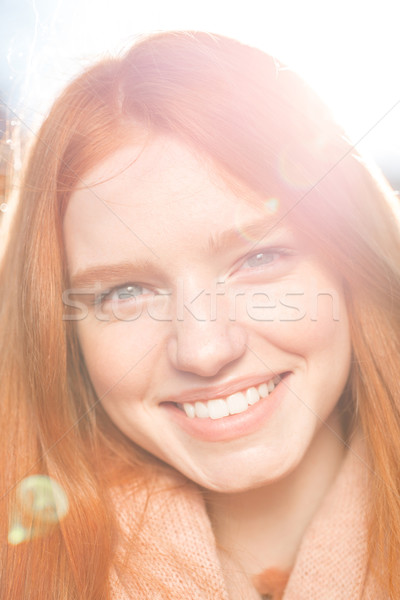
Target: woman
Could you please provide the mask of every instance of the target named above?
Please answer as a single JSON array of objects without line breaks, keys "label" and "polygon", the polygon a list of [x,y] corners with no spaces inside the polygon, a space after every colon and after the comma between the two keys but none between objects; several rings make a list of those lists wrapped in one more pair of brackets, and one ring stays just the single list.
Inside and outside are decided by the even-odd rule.
[{"label": "woman", "polygon": [[[400,323],[399,231],[392,192],[364,164],[322,104],[294,74],[263,53],[222,37],[190,32],[170,32],[140,40],[123,58],[99,63],[74,81],[59,98],[39,132],[21,188],[21,197],[2,269],[2,360],[3,469],[4,538],[17,523],[27,534],[3,547],[1,583],[3,598],[272,598],[396,598],[400,589],[398,569],[400,529],[399,477],[400,435],[398,374]],[[48,476],[65,501],[51,519],[30,485],[24,499],[20,486],[32,473]]]}]

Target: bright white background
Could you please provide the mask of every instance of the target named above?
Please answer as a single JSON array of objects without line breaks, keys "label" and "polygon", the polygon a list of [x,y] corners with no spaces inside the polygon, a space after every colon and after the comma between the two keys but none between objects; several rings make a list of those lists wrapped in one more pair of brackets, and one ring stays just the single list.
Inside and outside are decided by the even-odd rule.
[{"label": "bright white background", "polygon": [[15,0],[23,6],[25,17],[31,16],[29,27],[19,28],[18,20],[11,25],[15,29],[10,37],[7,59],[14,77],[18,77],[18,70],[25,70],[17,109],[21,117],[32,123],[42,118],[54,96],[73,75],[98,56],[122,51],[140,34],[159,30],[174,29],[199,29],[229,35],[274,54],[302,74],[329,104],[354,141],[364,136],[362,149],[373,156],[396,184],[400,185],[399,167],[400,163],[400,0],[240,0],[201,0],[197,2],[176,0]]}]

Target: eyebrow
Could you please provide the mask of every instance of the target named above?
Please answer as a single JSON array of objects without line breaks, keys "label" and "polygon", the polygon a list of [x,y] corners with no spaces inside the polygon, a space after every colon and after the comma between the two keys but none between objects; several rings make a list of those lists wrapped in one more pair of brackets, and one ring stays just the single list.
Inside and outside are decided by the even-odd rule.
[{"label": "eyebrow", "polygon": [[152,272],[159,271],[151,261],[147,260],[143,260],[133,263],[129,262],[125,262],[114,264],[93,266],[83,270],[78,271],[76,274],[72,275],[70,281],[72,288],[76,288],[80,289],[85,288],[89,289],[95,287],[102,281],[106,281],[111,284],[114,282],[119,283],[124,280],[132,280],[135,273],[142,272]]},{"label": "eyebrow", "polygon": [[279,222],[277,218],[265,217],[261,220],[257,220],[257,221],[231,228],[215,235],[211,234],[209,238],[209,249],[213,251],[217,251],[232,245],[238,245],[248,246],[250,243],[256,246],[276,227]]},{"label": "eyebrow", "polygon": [[[111,285],[119,283],[122,281],[136,281],[139,273],[151,273],[152,275],[162,277],[162,272],[160,268],[149,259],[140,259],[139,261],[93,266],[86,269],[80,270],[70,278],[71,287],[75,289],[91,289],[100,283],[105,281]],[[227,247],[234,246],[256,246],[269,234],[276,224],[277,218],[263,218],[262,220],[243,225],[239,227],[233,227],[215,235],[211,234],[208,240],[208,251],[215,253]],[[250,238],[246,240],[246,235]]]}]

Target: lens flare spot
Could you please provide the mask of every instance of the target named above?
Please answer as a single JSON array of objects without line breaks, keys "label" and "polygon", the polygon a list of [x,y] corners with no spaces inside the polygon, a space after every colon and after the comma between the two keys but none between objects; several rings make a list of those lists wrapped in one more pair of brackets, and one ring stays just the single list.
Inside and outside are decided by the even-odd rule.
[{"label": "lens flare spot", "polygon": [[[257,199],[258,204],[259,214],[261,222],[265,216],[265,232],[266,234],[273,223],[274,223],[282,204],[278,198],[272,196],[264,200]],[[235,214],[235,223],[238,234],[247,241],[254,242],[258,242],[260,238],[260,233],[255,229],[252,233],[252,227],[246,227],[247,219],[247,214],[242,212],[242,210],[238,209]]]},{"label": "lens flare spot", "polygon": [[271,197],[265,201],[264,206],[266,213],[270,215],[275,215],[278,211],[280,206],[280,202],[278,198],[274,197]]},{"label": "lens flare spot", "polygon": [[33,514],[38,515],[44,520],[51,522],[55,522],[63,518],[68,511],[68,500],[64,491],[56,481],[45,475],[33,475],[24,479],[19,485],[18,490],[18,494],[20,502],[26,509],[31,511]]},{"label": "lens flare spot", "polygon": [[10,529],[8,536],[8,540],[9,544],[13,545],[17,545],[21,543],[26,540],[29,536],[29,531],[20,524],[14,524]]},{"label": "lens flare spot", "polygon": [[68,499],[64,490],[56,481],[45,475],[38,474],[27,477],[20,482],[16,489],[15,504],[12,511],[8,540],[10,544],[16,545],[24,541],[47,533],[51,530],[52,526],[64,518],[68,511],[69,507]]}]

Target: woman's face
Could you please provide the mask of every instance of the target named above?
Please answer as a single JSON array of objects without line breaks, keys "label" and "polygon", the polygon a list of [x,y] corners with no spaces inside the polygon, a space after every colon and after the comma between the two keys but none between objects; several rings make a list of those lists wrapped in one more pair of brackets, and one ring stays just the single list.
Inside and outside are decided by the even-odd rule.
[{"label": "woman's face", "polygon": [[112,421],[128,438],[204,487],[220,491],[238,491],[274,482],[296,468],[317,435],[334,435],[324,423],[331,418],[348,376],[350,361],[349,326],[340,282],[312,255],[291,228],[278,199],[258,198],[254,193],[227,185],[184,145],[160,136],[143,148],[126,146],[87,174],[82,187],[72,195],[65,217],[64,234],[72,289],[64,292],[65,303],[76,306],[72,310],[87,367],[100,401]]}]

